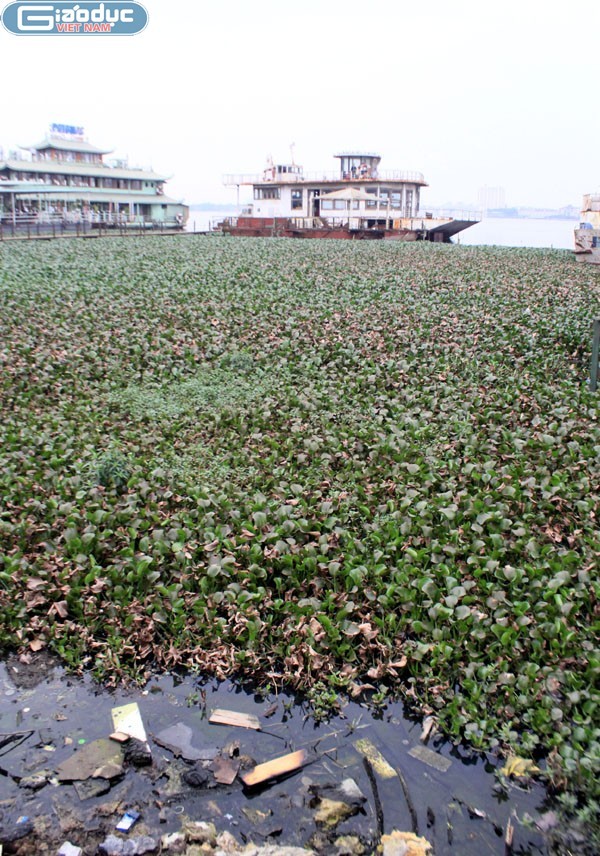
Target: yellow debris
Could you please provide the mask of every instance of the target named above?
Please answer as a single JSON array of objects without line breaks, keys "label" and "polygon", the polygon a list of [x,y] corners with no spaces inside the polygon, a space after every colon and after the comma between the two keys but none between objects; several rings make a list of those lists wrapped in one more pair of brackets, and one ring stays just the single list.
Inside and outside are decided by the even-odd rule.
[{"label": "yellow debris", "polygon": [[384,757],[369,739],[365,738],[356,741],[354,745],[358,752],[365,756],[371,763],[375,771],[383,778],[392,778],[397,776],[396,772],[386,760]]},{"label": "yellow debris", "polygon": [[532,760],[522,758],[512,755],[507,758],[505,766],[500,771],[503,775],[507,776],[526,777],[534,774],[540,772],[540,768],[537,767]]},{"label": "yellow debris", "polygon": [[433,852],[432,846],[426,839],[409,832],[402,832],[395,830],[389,835],[383,835],[381,839],[381,849],[383,856],[430,856]]}]

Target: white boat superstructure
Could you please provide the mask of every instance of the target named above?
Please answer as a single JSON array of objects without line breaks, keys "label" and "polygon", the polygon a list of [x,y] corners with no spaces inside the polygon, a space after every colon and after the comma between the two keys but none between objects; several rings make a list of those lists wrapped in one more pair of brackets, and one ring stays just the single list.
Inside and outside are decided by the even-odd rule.
[{"label": "white boat superstructure", "polygon": [[252,186],[253,200],[237,218],[227,218],[223,225],[224,230],[235,235],[330,238],[381,238],[403,240],[428,240],[446,242],[455,234],[479,221],[471,213],[458,219],[451,216],[434,216],[433,212],[421,212],[420,192],[427,184],[421,172],[380,169],[381,156],[374,152],[341,152],[334,156],[339,162],[339,171],[305,173],[302,167],[294,163],[268,163],[262,174],[226,174],[222,179],[227,186]]}]

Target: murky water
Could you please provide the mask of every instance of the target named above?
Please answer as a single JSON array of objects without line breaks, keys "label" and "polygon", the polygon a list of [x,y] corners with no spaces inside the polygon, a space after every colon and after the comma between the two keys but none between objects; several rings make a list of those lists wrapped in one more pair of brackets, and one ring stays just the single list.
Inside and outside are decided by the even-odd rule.
[{"label": "murky water", "polygon": [[[496,763],[433,736],[427,747],[435,752],[436,768],[408,753],[421,744],[421,724],[404,716],[401,704],[390,704],[379,716],[352,702],[327,723],[316,724],[307,714],[307,708],[284,695],[261,697],[230,683],[202,682],[192,676],[159,675],[142,690],[103,690],[88,679],[73,679],[49,662],[45,669],[31,668],[14,659],[0,666],[0,832],[24,816],[32,820],[35,829],[19,843],[21,854],[54,853],[64,839],[83,847],[84,854],[96,853],[97,844],[111,834],[125,810],[134,809],[142,816],[129,836],[147,834],[159,840],[165,833],[180,830],[183,819],[213,821],[218,832],[230,831],[240,843],[307,845],[322,853],[336,853],[335,841],[345,835],[359,836],[366,854],[373,853],[381,834],[395,829],[418,832],[433,844],[436,855],[478,856],[505,853],[504,832],[510,817],[515,826],[512,854],[545,854],[541,835],[519,822],[528,815],[535,819],[543,810],[544,792],[540,785],[500,787],[494,773]],[[126,765],[122,777],[101,785],[107,793],[91,797],[71,783],[59,783],[54,772],[61,763],[92,741],[112,733],[111,708],[137,701],[152,751],[152,765],[138,768]],[[247,789],[238,778],[229,786],[216,784],[211,770],[202,771],[201,787],[193,787],[182,778],[194,766],[153,742],[153,736],[180,721],[192,729],[192,743],[210,755],[216,752],[251,766],[302,748],[308,753],[304,768],[254,789]],[[351,777],[367,799],[357,813],[328,830],[315,820],[320,793]],[[260,718],[261,731],[210,724],[208,718],[215,707],[255,714]],[[392,774],[365,763],[359,747],[372,744],[392,767]],[[18,781],[44,770],[48,782],[39,790],[24,788]]]}]

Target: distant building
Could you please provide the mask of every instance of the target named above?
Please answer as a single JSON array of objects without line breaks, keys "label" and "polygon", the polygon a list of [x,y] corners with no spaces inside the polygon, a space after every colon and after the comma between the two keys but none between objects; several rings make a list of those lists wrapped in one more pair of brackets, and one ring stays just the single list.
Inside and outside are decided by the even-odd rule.
[{"label": "distant building", "polygon": [[501,209],[506,208],[505,188],[501,187],[489,187],[485,184],[478,192],[478,207],[482,212],[485,217],[490,209]]},{"label": "distant building", "polygon": [[580,209],[577,206],[573,205],[567,205],[558,209],[558,214],[561,218],[578,220],[579,218]]}]

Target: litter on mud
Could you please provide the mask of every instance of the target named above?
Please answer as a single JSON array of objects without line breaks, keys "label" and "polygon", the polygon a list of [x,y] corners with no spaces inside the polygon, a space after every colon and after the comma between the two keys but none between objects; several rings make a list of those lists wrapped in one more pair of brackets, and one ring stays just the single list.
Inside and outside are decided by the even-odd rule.
[{"label": "litter on mud", "polygon": [[[485,768],[486,762],[499,771],[502,761],[482,758],[436,737],[431,746],[437,756],[454,759],[445,775],[435,775],[408,751],[419,741],[421,722],[405,717],[400,703],[390,703],[383,719],[372,716],[364,705],[349,701],[341,713],[322,723],[309,720],[301,701],[279,693],[276,698],[226,682],[201,682],[192,676],[168,675],[153,677],[145,693],[132,689],[103,692],[90,680],[63,676],[57,666],[38,688],[17,688],[0,662],[0,696],[11,700],[0,706],[0,734],[24,733],[0,748],[0,844],[9,852],[58,854],[63,844],[105,856],[130,856],[203,847],[207,856],[218,851],[241,855],[246,845],[276,847],[278,853],[348,854],[372,856],[394,830],[407,830],[430,841],[438,856],[473,856],[494,850],[506,833],[508,819],[514,826],[512,850],[528,856],[547,856],[540,848],[541,828],[552,824],[540,814],[543,786],[529,777],[514,784],[504,776],[498,782]],[[261,723],[275,702],[268,729],[214,727],[208,720],[205,710],[229,711],[233,697]],[[109,736],[126,728],[135,733],[123,744]],[[497,804],[491,789],[500,787],[505,799]],[[536,826],[526,828],[520,820],[527,812]],[[137,736],[152,740],[153,755]],[[52,756],[43,751],[46,745],[55,748]],[[395,852],[391,840],[385,854]],[[18,677],[26,680],[23,666]]]},{"label": "litter on mud", "polygon": [[219,750],[215,747],[198,747],[192,744],[192,729],[180,721],[174,725],[165,729],[153,736],[154,742],[170,751],[177,757],[182,757],[185,761],[189,761],[212,760],[217,754]]},{"label": "litter on mud", "polygon": [[112,713],[113,726],[116,731],[137,739],[143,743],[147,743],[147,738],[145,728],[142,720],[140,711],[137,703],[130,704],[113,708]]},{"label": "litter on mud", "polygon": [[212,761],[211,768],[216,782],[222,784],[229,785],[233,783],[237,775],[240,768],[240,761],[226,758],[221,755],[217,755]]},{"label": "litter on mud", "polygon": [[130,810],[125,813],[115,828],[118,831],[124,832],[128,832],[135,824],[139,820],[140,816],[138,812]]},{"label": "litter on mud", "polygon": [[[63,844],[57,854],[57,856],[82,856],[82,848],[72,844],[68,841],[63,843]],[[2,848],[0,844],[0,856],[1,856],[2,852]]]},{"label": "litter on mud", "polygon": [[114,741],[120,743],[125,743],[131,738],[127,733],[116,731],[109,735],[109,738]]},{"label": "litter on mud", "polygon": [[123,768],[123,753],[121,747],[108,739],[99,739],[76,749],[70,757],[57,766],[56,771],[60,782],[82,780],[92,778],[100,778],[111,779],[121,775]]}]

